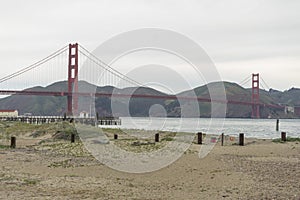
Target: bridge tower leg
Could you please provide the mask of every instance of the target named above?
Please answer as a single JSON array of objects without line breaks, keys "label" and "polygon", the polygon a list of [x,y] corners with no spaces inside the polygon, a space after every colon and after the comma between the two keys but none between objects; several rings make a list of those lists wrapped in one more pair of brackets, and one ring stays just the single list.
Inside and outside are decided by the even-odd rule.
[{"label": "bridge tower leg", "polygon": [[67,105],[67,109],[68,115],[76,115],[78,112],[78,66],[78,45],[77,43],[75,44],[69,44],[69,51],[68,70],[68,88]]},{"label": "bridge tower leg", "polygon": [[260,113],[259,106],[260,102],[259,89],[259,75],[258,73],[256,74],[252,74],[252,118],[260,118]]}]

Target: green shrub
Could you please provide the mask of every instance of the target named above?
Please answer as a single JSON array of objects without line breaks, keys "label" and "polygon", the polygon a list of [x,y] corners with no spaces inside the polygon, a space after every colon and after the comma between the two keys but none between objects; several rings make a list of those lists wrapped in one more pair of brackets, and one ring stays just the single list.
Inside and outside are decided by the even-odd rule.
[{"label": "green shrub", "polygon": [[[300,142],[300,138],[287,137],[286,142]],[[282,138],[275,138],[277,139],[273,139],[272,142],[279,143],[283,143],[285,142],[280,139]]]}]

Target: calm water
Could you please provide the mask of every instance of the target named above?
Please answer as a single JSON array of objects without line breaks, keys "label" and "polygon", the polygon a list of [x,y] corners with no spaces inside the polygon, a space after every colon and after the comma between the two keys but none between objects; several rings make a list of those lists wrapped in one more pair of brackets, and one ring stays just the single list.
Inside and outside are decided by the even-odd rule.
[{"label": "calm water", "polygon": [[287,136],[296,137],[300,137],[300,119],[280,119],[279,130],[277,133],[276,129],[276,119],[222,119],[188,118],[129,118],[125,117],[121,119],[123,124],[118,128],[127,129],[134,129],[157,130],[191,132],[203,132],[213,134],[220,134],[223,132],[227,135],[237,135],[242,132],[247,137],[263,138],[267,139],[276,138],[280,137],[280,132],[283,131],[287,132]]}]

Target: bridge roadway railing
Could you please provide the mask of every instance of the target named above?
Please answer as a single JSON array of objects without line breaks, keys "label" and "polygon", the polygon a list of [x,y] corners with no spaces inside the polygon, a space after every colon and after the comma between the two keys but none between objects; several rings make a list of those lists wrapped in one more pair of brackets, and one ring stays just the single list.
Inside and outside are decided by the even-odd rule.
[{"label": "bridge roadway railing", "polygon": [[[0,119],[2,121],[9,121],[22,122],[32,124],[37,124],[52,123],[66,121],[72,123],[72,122],[85,124],[94,125],[96,124],[96,118],[92,117],[88,117],[82,118],[84,117],[64,116],[2,116]],[[121,125],[121,121],[122,120],[117,117],[102,117],[97,119],[97,125]]]}]

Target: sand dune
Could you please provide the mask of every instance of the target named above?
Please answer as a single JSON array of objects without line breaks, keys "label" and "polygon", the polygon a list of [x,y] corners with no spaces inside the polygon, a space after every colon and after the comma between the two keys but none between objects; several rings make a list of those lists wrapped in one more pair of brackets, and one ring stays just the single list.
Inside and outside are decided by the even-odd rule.
[{"label": "sand dune", "polygon": [[245,146],[234,145],[228,141],[223,147],[218,142],[214,148],[204,159],[199,159],[198,154],[200,145],[194,143],[182,157],[170,165],[160,170],[148,173],[134,174],[121,172],[111,169],[100,163],[84,149],[83,143],[77,142],[72,144],[68,141],[58,140],[39,143],[48,136],[44,136],[40,138],[31,138],[27,136],[17,139],[17,149],[0,148],[0,199],[300,199],[300,190],[299,186],[300,176],[300,142],[275,143],[270,140],[246,139]]}]

